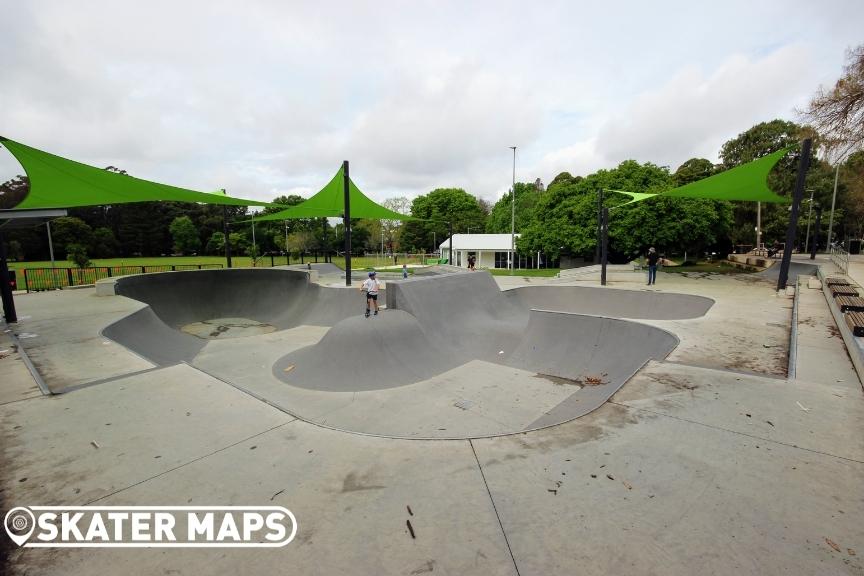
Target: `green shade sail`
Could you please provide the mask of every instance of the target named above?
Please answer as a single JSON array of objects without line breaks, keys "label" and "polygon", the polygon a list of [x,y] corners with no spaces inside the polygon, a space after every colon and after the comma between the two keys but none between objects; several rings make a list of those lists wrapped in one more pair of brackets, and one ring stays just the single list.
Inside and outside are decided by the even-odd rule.
[{"label": "green shade sail", "polygon": [[657,194],[649,193],[642,193],[630,192],[618,190],[611,190],[607,189],[606,192],[611,192],[623,194],[630,196],[632,198],[627,202],[623,203],[613,207],[613,208],[617,208],[654,197]]},{"label": "green shade sail", "polygon": [[[337,173],[325,187],[306,201],[279,212],[255,217],[255,221],[281,220],[328,217],[343,217],[344,213],[344,168],[340,167]],[[349,180],[350,214],[353,219],[413,220],[413,217],[395,212],[374,202],[359,190],[353,181]]]},{"label": "green shade sail", "polygon": [[21,165],[29,178],[30,186],[29,193],[14,209],[66,208],[150,201],[171,201],[244,206],[252,205],[269,206],[270,203],[231,197],[222,192],[214,193],[200,192],[158,183],[104,170],[57,156],[0,136],[0,143],[8,149]]},{"label": "green shade sail", "polygon": [[665,196],[719,200],[742,201],[774,203],[788,203],[790,199],[778,195],[771,191],[767,184],[767,178],[774,165],[789,152],[788,148],[773,153],[764,157],[698,181],[687,184],[664,193]]},{"label": "green shade sail", "polygon": [[[776,203],[788,203],[791,199],[775,194],[767,185],[768,175],[777,162],[789,152],[789,147],[756,160],[711,176],[659,194],[668,197],[693,198],[716,200]],[[619,206],[622,206],[657,196],[658,194],[637,193],[617,190],[608,191],[631,195],[631,200]]]}]

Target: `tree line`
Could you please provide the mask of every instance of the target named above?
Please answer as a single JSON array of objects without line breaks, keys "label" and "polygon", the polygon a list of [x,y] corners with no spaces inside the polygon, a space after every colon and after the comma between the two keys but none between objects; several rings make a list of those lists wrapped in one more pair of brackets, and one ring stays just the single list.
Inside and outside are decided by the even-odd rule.
[{"label": "tree line", "polygon": [[[352,245],[357,252],[433,252],[451,233],[510,233],[513,193],[518,249],[522,253],[542,252],[552,261],[564,256],[591,258],[596,249],[598,192],[603,188],[657,193],[704,178],[794,145],[806,136],[816,140],[806,183],[807,193],[798,232],[801,243],[808,224],[814,227],[817,210],[830,210],[836,175],[837,189],[833,235],[836,240],[864,235],[864,52],[864,45],[849,51],[843,76],[831,90],[820,89],[801,116],[811,122],[810,126],[779,119],[759,123],[723,144],[717,165],[704,158],[691,158],[672,171],[669,167],[627,159],[615,167],[584,175],[558,174],[545,189],[539,182],[519,183],[493,205],[461,188],[439,188],[410,200],[401,196],[383,202],[388,208],[416,217],[409,222],[352,220]],[[188,254],[223,255],[226,239],[235,254],[335,252],[343,249],[344,227],[325,218],[255,223],[254,237],[248,208],[164,202],[139,203],[69,209],[69,215],[51,222],[56,257],[79,254],[101,258]],[[756,203],[661,197],[620,207],[628,200],[624,195],[608,194],[604,204],[612,208],[609,229],[610,257],[621,262],[643,253],[650,245],[667,254],[728,253],[735,244],[755,244]],[[11,259],[47,260],[48,244],[44,227],[7,232],[8,251]],[[788,220],[787,204],[762,204],[763,242],[783,241]],[[769,187],[781,196],[792,194],[798,160],[786,156],[769,175]],[[0,208],[11,208],[27,193],[27,177],[19,176],[0,185]],[[295,205],[305,200],[298,195],[274,197],[273,202],[285,206]],[[829,219],[822,218],[820,233],[824,241]],[[227,240],[223,231],[223,217],[231,224]],[[262,213],[272,213],[282,208],[266,207]],[[820,158],[817,150],[828,151]]]}]

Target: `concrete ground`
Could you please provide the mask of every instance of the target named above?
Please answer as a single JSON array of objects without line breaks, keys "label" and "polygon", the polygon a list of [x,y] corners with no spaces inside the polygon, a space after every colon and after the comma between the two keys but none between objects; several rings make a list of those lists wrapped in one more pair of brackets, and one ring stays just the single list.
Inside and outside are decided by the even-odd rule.
[{"label": "concrete ground", "polygon": [[[600,409],[568,423],[533,432],[470,440],[416,440],[376,437],[333,430],[301,420],[196,367],[232,369],[231,381],[245,388],[242,362],[226,360],[238,338],[207,346],[192,364],[158,368],[98,335],[102,327],[141,306],[121,297],[97,298],[91,289],[28,295],[16,300],[23,320],[13,330],[52,390],[74,390],[63,395],[41,396],[8,332],[0,336],[0,496],[3,508],[38,505],[284,505],[294,513],[300,526],[296,540],[282,549],[8,549],[7,573],[13,574],[448,574],[864,574],[864,396],[820,290],[800,289],[795,379],[786,379],[792,299],[747,276],[686,276],[662,272],[654,289],[708,296],[717,301],[704,318],[645,322],[676,333],[682,342],[664,362],[649,362]],[[243,352],[248,364],[319,340],[323,329],[302,327],[254,337],[259,345]],[[639,273],[615,273],[609,288],[648,289]],[[554,279],[497,277],[501,287],[560,282]],[[590,275],[572,284],[597,285]]]}]

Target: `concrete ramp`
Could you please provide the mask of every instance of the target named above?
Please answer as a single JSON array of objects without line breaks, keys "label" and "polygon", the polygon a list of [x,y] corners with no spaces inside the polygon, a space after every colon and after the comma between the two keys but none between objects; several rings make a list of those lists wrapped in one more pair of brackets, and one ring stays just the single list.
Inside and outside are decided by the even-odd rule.
[{"label": "concrete ramp", "polygon": [[714,303],[712,299],[700,296],[649,291],[623,290],[594,287],[570,286],[528,286],[504,291],[504,296],[523,308],[539,309],[581,314],[588,314],[621,318],[670,320],[702,317]]},{"label": "concrete ramp", "polygon": [[458,358],[450,354],[433,339],[429,339],[414,316],[399,310],[387,310],[374,317],[355,316],[337,323],[318,343],[282,357],[273,366],[273,373],[278,379],[302,388],[334,392],[351,392],[384,389],[421,381],[459,365],[466,356],[460,354]]},{"label": "concrete ramp", "polygon": [[[807,276],[816,275],[819,267],[818,264],[813,264],[809,263],[792,261],[789,268],[788,278],[792,284],[799,275]],[[774,265],[760,272],[754,274],[754,275],[776,283],[779,278],[781,263],[777,260]]]},{"label": "concrete ramp", "polygon": [[179,331],[184,326],[218,318],[244,318],[271,325],[278,329],[286,329],[302,325],[331,326],[350,316],[361,314],[365,304],[363,296],[355,289],[323,287],[310,281],[308,273],[301,270],[269,269],[209,269],[203,270],[136,275],[117,279],[115,293],[145,303],[148,307],[113,324],[104,330],[103,334],[160,366],[192,360],[208,341]]}]

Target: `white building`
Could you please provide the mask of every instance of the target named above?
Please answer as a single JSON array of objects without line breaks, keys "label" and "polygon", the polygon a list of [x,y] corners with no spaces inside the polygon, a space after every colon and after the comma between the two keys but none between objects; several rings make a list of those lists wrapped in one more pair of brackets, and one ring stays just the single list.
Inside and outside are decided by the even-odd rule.
[{"label": "white building", "polygon": [[[447,258],[450,263],[462,267],[468,267],[468,256],[475,255],[477,268],[508,268],[511,255],[511,234],[453,234],[453,250],[455,254],[455,259],[450,259],[450,243],[449,238],[439,245],[440,253],[442,258]],[[518,261],[515,266],[521,267]],[[520,234],[515,234],[517,239]]]}]

